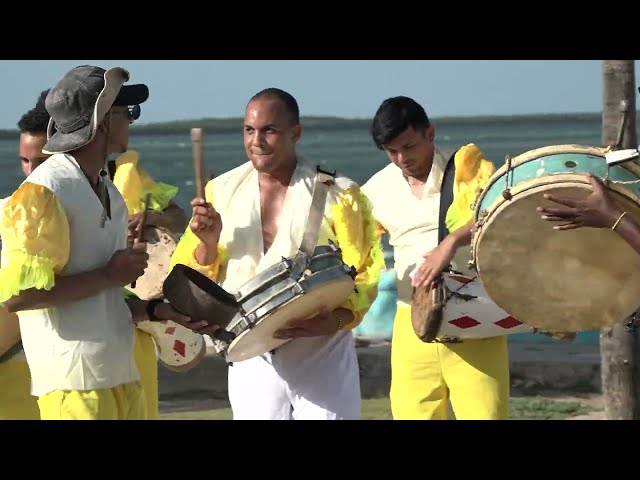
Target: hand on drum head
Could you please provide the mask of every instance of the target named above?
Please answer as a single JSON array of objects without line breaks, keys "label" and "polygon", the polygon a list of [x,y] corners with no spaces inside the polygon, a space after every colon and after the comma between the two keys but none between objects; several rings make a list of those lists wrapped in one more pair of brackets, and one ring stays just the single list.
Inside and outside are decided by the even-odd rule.
[{"label": "hand on drum head", "polygon": [[194,198],[191,203],[192,207],[192,218],[190,223],[190,227],[194,234],[206,245],[217,245],[222,228],[222,221],[219,214],[210,203],[201,198]]},{"label": "hand on drum head", "polygon": [[564,197],[558,197],[545,193],[545,198],[564,207],[538,207],[536,211],[542,213],[541,219],[548,221],[562,223],[553,227],[556,230],[569,230],[583,227],[604,228],[611,228],[621,213],[613,204],[601,180],[590,174],[589,179],[594,191],[585,199],[575,199]]},{"label": "hand on drum head", "polygon": [[455,255],[456,249],[455,243],[447,237],[433,250],[423,255],[425,259],[422,264],[415,269],[412,273],[412,287],[417,288],[427,288],[436,278],[451,262]]},{"label": "hand on drum head", "polygon": [[[157,318],[161,320],[171,320],[184,327],[197,332],[198,333],[205,333],[203,328],[208,325],[208,321],[195,321],[189,317],[178,312],[172,307],[170,303],[158,303],[155,309],[154,313]],[[220,328],[216,325],[215,325],[212,332]]]},{"label": "hand on drum head", "polygon": [[337,332],[340,322],[330,311],[325,310],[316,315],[307,319],[299,319],[289,322],[286,327],[276,331],[273,338],[280,339],[291,339],[301,337],[310,337],[331,335]]}]

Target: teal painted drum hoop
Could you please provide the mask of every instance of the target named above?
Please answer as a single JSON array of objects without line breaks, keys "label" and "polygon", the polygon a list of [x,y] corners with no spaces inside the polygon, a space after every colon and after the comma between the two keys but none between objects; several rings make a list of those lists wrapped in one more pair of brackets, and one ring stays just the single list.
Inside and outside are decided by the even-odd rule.
[{"label": "teal painted drum hoop", "polygon": [[542,197],[546,193],[583,199],[592,192],[587,174],[609,178],[607,188],[613,201],[632,216],[640,219],[640,165],[630,162],[609,167],[608,173],[604,148],[576,145],[555,145],[528,151],[508,161],[494,173],[487,186],[478,197],[474,209],[476,223],[471,242],[471,268],[475,269],[486,292],[495,303],[512,316],[536,329],[554,332],[575,332],[597,329],[621,323],[640,307],[640,256],[611,229],[582,228],[564,231],[553,230],[555,223],[543,220],[536,210],[538,206],[559,206]]},{"label": "teal painted drum hoop", "polygon": [[[481,212],[490,208],[502,195],[507,186],[512,187],[524,181],[549,175],[574,173],[589,174],[604,178],[606,174],[605,150],[601,148],[576,145],[559,145],[532,150],[512,159],[510,171],[506,163],[495,172],[487,186],[480,195],[476,204],[475,215],[476,222]],[[609,168],[609,179],[614,182],[626,182],[639,180],[640,168],[637,164],[623,163]],[[624,185],[640,197],[640,183]]]}]

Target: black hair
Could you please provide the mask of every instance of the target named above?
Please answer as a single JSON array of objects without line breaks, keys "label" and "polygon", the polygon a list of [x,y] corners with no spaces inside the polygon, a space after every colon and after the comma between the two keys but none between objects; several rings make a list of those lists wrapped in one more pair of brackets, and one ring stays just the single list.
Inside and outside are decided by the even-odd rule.
[{"label": "black hair", "polygon": [[293,96],[287,92],[275,87],[271,87],[262,90],[254,95],[250,100],[250,103],[255,100],[262,98],[266,98],[277,99],[283,104],[285,109],[291,120],[293,125],[298,125],[300,121],[299,107],[297,102]]},{"label": "black hair", "polygon": [[50,116],[45,107],[45,99],[50,90],[43,90],[40,94],[35,106],[31,109],[22,115],[17,124],[21,133],[29,133],[33,134],[42,133],[46,134]]},{"label": "black hair", "polygon": [[416,130],[424,130],[430,126],[430,121],[423,107],[414,100],[408,97],[402,96],[398,96],[384,100],[378,109],[374,117],[370,130],[375,145],[382,150],[386,144],[394,139],[403,132],[411,127]]}]

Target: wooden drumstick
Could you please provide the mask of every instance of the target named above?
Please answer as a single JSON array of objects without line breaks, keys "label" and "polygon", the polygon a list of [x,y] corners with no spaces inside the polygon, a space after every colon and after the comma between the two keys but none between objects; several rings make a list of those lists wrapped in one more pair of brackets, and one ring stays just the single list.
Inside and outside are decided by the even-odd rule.
[{"label": "wooden drumstick", "polygon": [[191,128],[191,135],[193,146],[193,154],[195,175],[196,191],[197,198],[198,197],[206,200],[205,197],[203,177],[203,159],[202,136],[202,128]]},{"label": "wooden drumstick", "polygon": [[[144,239],[144,231],[146,227],[147,213],[149,208],[151,195],[150,193],[147,193],[145,199],[144,209],[142,213],[140,221],[138,226],[137,239],[138,243],[141,243]],[[135,281],[131,283],[131,288],[136,288],[136,283]]]}]

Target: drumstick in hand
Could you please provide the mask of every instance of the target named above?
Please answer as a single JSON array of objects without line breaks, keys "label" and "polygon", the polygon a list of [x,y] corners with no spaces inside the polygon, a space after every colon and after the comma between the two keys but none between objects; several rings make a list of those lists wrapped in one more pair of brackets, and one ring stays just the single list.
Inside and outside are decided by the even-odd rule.
[{"label": "drumstick in hand", "polygon": [[203,180],[203,163],[202,140],[202,128],[192,128],[191,133],[193,148],[194,167],[195,173],[196,191],[197,197],[205,199],[204,185]]},{"label": "drumstick in hand", "polygon": [[[146,226],[147,214],[149,207],[151,194],[147,192],[145,199],[144,209],[142,213],[140,221],[138,225],[137,238],[138,244],[144,240],[144,231]],[[131,288],[136,288],[136,283],[135,281],[131,283]]]}]

